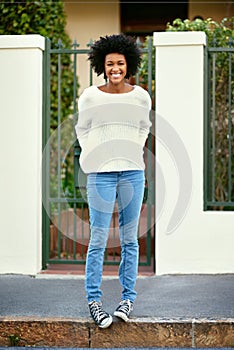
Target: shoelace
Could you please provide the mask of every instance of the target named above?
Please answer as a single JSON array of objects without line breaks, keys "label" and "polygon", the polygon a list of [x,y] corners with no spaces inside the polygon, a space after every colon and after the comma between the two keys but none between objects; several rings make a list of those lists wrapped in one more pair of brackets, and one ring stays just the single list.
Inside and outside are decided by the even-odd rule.
[{"label": "shoelace", "polygon": [[94,321],[100,322],[105,318],[109,316],[101,307],[101,306],[102,305],[97,302],[93,302],[90,306],[90,310],[92,314],[94,319],[96,320]]},{"label": "shoelace", "polygon": [[120,305],[119,308],[120,309],[125,313],[129,313],[131,311],[132,307],[132,302],[131,304],[130,300],[124,300],[122,301],[121,301],[119,305]]}]

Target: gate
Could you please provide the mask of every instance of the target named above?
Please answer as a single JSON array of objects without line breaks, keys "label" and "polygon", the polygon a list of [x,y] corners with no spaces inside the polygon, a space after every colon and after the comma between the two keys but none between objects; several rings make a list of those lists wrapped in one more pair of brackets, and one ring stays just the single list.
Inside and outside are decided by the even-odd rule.
[{"label": "gate", "polygon": [[[79,60],[81,56],[87,59],[90,43],[85,49],[81,49],[75,41],[71,48],[65,49],[60,41],[57,48],[51,48],[50,40],[46,38],[46,48],[44,54],[44,76],[43,93],[44,99],[43,116],[43,153],[42,170],[43,192],[43,207],[42,211],[43,225],[43,240],[42,244],[43,262],[43,269],[69,264],[78,269],[78,265],[84,265],[86,257],[89,235],[89,220],[86,196],[86,176],[82,172],[79,165],[80,147],[75,134],[74,127],[78,119],[77,106],[79,79]],[[155,195],[154,132],[154,118],[152,112],[152,130],[145,148],[146,176],[146,182],[144,198],[139,226],[139,244],[140,248],[139,267],[142,272],[154,272],[155,236]],[[114,212],[111,224],[109,240],[105,254],[104,265],[118,266],[120,260],[120,248],[117,223],[118,223],[117,212]],[[148,65],[147,80],[147,89],[152,97],[152,72],[153,54],[152,39],[147,40],[147,47],[142,47],[143,54],[147,55]],[[93,73],[88,60],[86,66],[89,77],[89,85],[93,84]],[[142,85],[139,73],[134,78],[134,83]],[[68,99],[66,93],[72,90],[72,98]]]},{"label": "gate", "polygon": [[234,50],[232,38],[231,37],[226,47],[216,47],[218,46],[208,47],[205,51],[205,85],[204,89],[205,93],[204,104],[205,109],[204,136],[204,210],[234,210],[234,188],[233,184],[234,178],[234,163],[233,158],[234,136],[233,121],[234,123],[234,102],[233,98],[234,84],[233,78],[234,70]]}]

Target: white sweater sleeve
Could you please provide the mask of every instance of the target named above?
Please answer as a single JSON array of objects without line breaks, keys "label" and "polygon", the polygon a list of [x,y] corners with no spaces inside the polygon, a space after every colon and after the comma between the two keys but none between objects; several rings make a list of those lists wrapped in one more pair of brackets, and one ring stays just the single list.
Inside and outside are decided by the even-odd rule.
[{"label": "white sweater sleeve", "polygon": [[150,128],[152,124],[150,120],[150,116],[151,112],[152,102],[150,97],[149,94],[144,91],[144,93],[146,97],[147,104],[147,108],[149,112],[148,114],[148,118],[144,119],[142,119],[140,123],[139,136],[141,144],[144,146],[148,136],[150,129]]},{"label": "white sweater sleeve", "polygon": [[76,134],[81,147],[82,149],[84,145],[88,136],[89,128],[90,130],[91,121],[88,117],[87,119],[87,113],[85,113],[85,106],[87,103],[88,102],[86,96],[85,91],[80,97],[78,101],[78,121],[75,127]]}]

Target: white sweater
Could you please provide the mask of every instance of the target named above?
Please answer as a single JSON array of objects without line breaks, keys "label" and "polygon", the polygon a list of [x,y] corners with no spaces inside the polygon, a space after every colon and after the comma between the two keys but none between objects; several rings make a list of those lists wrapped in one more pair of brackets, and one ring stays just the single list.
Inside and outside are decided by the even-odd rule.
[{"label": "white sweater", "polygon": [[85,173],[98,172],[104,172],[134,170],[144,170],[145,166],[143,158],[143,150],[149,131],[151,124],[149,117],[151,108],[151,99],[147,91],[138,86],[134,86],[133,90],[127,93],[114,94],[103,92],[96,86],[90,86],[84,90],[78,101],[78,121],[75,127],[78,140],[82,149],[80,159],[80,164],[82,169]]}]

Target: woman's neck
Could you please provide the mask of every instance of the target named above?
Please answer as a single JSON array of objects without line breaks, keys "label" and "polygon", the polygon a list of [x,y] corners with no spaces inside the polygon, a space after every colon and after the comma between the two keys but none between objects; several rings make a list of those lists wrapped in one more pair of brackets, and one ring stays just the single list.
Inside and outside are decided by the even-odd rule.
[{"label": "woman's neck", "polygon": [[129,84],[124,82],[125,83],[121,84],[115,85],[108,82],[108,83],[99,87],[100,89],[101,90],[108,93],[124,93],[129,92],[133,90],[133,86]]}]

